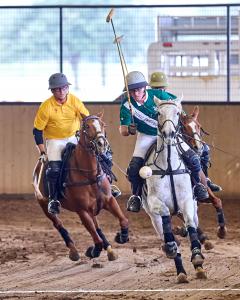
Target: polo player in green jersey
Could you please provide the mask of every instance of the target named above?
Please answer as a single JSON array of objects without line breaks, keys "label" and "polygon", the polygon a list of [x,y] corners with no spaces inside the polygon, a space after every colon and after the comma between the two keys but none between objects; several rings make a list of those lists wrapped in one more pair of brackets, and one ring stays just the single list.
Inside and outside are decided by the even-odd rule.
[{"label": "polo player in green jersey", "polygon": [[[145,156],[150,146],[157,141],[157,113],[156,106],[154,102],[154,97],[167,101],[176,99],[176,96],[163,90],[147,89],[148,84],[143,74],[138,71],[134,71],[127,74],[126,79],[130,96],[131,108],[127,97],[122,101],[120,109],[120,134],[123,136],[135,135],[137,132],[137,137],[132,159],[129,164],[127,172],[129,181],[130,181],[132,190],[132,195],[129,199],[127,205],[127,210],[134,212],[138,212],[141,207],[141,198],[142,180],[139,175],[139,170],[143,165]],[[184,153],[182,154],[182,158],[190,170],[194,179],[194,196],[198,201],[208,198],[208,193],[206,188],[200,181],[199,173],[201,169],[199,156],[191,149],[189,149]],[[131,110],[133,114],[132,117]],[[133,118],[134,124],[132,121]]]}]

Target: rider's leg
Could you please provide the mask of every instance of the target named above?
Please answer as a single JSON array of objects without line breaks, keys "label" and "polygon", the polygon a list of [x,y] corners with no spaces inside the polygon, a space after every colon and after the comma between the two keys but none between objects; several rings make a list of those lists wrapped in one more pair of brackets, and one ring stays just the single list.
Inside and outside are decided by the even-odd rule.
[{"label": "rider's leg", "polygon": [[187,151],[182,154],[182,157],[184,162],[191,172],[192,181],[194,182],[194,190],[193,188],[194,196],[197,201],[203,201],[203,200],[208,198],[209,196],[207,191],[207,187],[202,184],[200,178],[201,165],[200,164],[200,159],[199,157],[194,150],[190,149],[187,150]]},{"label": "rider's leg", "polygon": [[142,190],[143,180],[139,175],[139,171],[140,169],[143,165],[146,154],[151,145],[157,140],[157,136],[152,136],[141,133],[138,132],[135,147],[133,154],[132,160],[130,162],[127,172],[128,176],[128,180],[131,182],[132,192],[133,195],[130,197],[127,203],[127,210],[134,212],[138,212],[141,208],[142,203],[141,198],[141,194]]},{"label": "rider's leg", "polygon": [[49,195],[49,201],[48,208],[48,212],[54,214],[59,214],[60,212],[60,203],[57,198],[57,184],[60,172],[61,166],[62,161],[50,161],[48,167],[46,171],[46,177],[48,185]]},{"label": "rider's leg", "polygon": [[46,139],[47,155],[49,163],[48,169],[46,171],[46,176],[48,184],[49,190],[49,204],[48,209],[49,213],[56,214],[60,212],[59,207],[60,209],[60,203],[57,198],[58,194],[57,189],[57,183],[60,172],[61,165],[62,161],[62,152],[65,147],[67,143],[71,142],[72,143],[77,144],[77,140],[76,136],[70,136],[72,137],[61,139]]},{"label": "rider's leg", "polygon": [[113,165],[112,160],[112,155],[113,153],[110,146],[106,152],[106,153],[100,155],[100,163],[103,168],[104,172],[106,173],[109,180],[111,184],[111,190],[112,194],[115,198],[120,196],[121,195],[121,191],[120,190],[117,186],[112,184],[112,181],[115,180],[115,181],[117,180],[115,176],[112,172],[112,170],[111,170]]},{"label": "rider's leg", "polygon": [[208,176],[208,168],[209,168],[211,164],[210,163],[210,149],[208,145],[207,144],[203,144],[203,150],[200,159],[201,159],[201,163],[202,169],[207,179],[207,184],[212,191],[215,192],[221,191],[223,189],[220,186],[212,182]]},{"label": "rider's leg", "polygon": [[127,170],[128,180],[130,181],[132,190],[132,195],[129,199],[127,203],[127,210],[133,212],[139,212],[139,211],[141,207],[141,199],[142,181],[141,177],[139,175],[139,171],[140,169],[143,165],[144,159],[140,157],[132,157]]}]

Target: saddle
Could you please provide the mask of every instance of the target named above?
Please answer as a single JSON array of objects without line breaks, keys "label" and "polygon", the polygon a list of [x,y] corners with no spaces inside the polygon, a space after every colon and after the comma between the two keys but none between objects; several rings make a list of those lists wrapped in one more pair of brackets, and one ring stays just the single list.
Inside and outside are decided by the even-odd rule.
[{"label": "saddle", "polygon": [[[71,143],[67,143],[62,153],[62,164],[57,184],[58,198],[60,198],[65,197],[64,193],[66,185],[67,185],[67,178],[69,167],[69,159],[71,156],[76,147],[76,144]],[[111,152],[108,153],[110,154],[103,154],[98,157],[98,159],[103,171],[107,176],[108,179],[111,184],[113,180],[117,181],[117,179],[111,169],[112,165],[111,160]],[[48,196],[48,190],[46,176],[46,172],[44,172],[44,191],[47,196]],[[78,184],[80,185],[90,184],[94,183],[87,180],[80,183]],[[48,164],[47,163],[46,166],[46,170],[48,166]]]}]

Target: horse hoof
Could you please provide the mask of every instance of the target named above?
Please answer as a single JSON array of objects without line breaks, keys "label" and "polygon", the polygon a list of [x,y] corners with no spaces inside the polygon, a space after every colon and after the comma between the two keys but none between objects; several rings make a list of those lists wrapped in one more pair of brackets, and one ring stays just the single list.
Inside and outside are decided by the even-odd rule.
[{"label": "horse hoof", "polygon": [[80,258],[80,256],[75,246],[73,246],[75,245],[71,243],[70,245],[69,243],[69,259],[73,261],[78,261]]},{"label": "horse hoof", "polygon": [[196,268],[196,275],[197,279],[207,279],[207,275],[205,270],[201,267],[200,266]]},{"label": "horse hoof", "polygon": [[224,239],[226,237],[227,231],[227,229],[224,225],[223,227],[219,226],[217,231],[217,235],[220,239]]},{"label": "horse hoof", "polygon": [[187,229],[184,227],[177,226],[178,227],[176,227],[173,229],[173,233],[176,235],[178,235],[182,237],[187,237],[188,233]]},{"label": "horse hoof", "polygon": [[178,273],[177,279],[177,283],[181,283],[179,284],[184,283],[189,283],[188,278],[187,280],[187,275],[184,273],[180,273],[179,275]]},{"label": "horse hoof", "polygon": [[69,259],[73,261],[78,261],[80,258],[80,256],[77,250],[76,251],[70,250],[69,253]]},{"label": "horse hoof", "polygon": [[107,256],[109,261],[113,261],[117,259],[118,257],[116,253],[115,254],[111,246],[108,246],[107,251]]},{"label": "horse hoof", "polygon": [[214,248],[214,246],[212,242],[208,240],[207,240],[203,243],[205,250],[210,250]]}]

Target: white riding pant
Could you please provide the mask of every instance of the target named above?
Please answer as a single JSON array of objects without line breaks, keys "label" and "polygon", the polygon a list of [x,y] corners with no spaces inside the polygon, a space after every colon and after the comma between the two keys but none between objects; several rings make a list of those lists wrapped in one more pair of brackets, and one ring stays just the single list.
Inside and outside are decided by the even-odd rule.
[{"label": "white riding pant", "polygon": [[70,142],[76,144],[78,142],[76,137],[75,135],[68,138],[60,139],[46,139],[46,145],[48,160],[51,161],[60,161],[62,160],[61,156],[62,152],[66,145],[66,144]]},{"label": "white riding pant", "polygon": [[134,157],[140,157],[144,159],[147,152],[150,146],[157,140],[157,136],[147,135],[142,133],[138,133],[137,136],[135,147],[133,154]]}]

